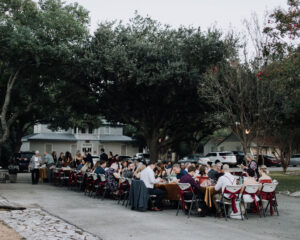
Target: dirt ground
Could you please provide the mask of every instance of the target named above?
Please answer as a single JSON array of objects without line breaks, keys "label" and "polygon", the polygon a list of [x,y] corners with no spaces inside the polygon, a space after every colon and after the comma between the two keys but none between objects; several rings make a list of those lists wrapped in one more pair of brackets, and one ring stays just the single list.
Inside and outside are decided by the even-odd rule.
[{"label": "dirt ground", "polygon": [[23,238],[15,231],[9,227],[1,221],[0,222],[0,239],[3,240],[23,240],[26,238]]}]

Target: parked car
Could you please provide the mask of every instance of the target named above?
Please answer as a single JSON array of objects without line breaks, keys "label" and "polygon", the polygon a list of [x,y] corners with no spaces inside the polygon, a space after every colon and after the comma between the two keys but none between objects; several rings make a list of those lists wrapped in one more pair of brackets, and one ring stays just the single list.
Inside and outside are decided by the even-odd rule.
[{"label": "parked car", "polygon": [[[281,163],[280,159],[277,158],[273,156],[267,155],[258,155],[258,164],[259,166],[264,164],[265,165],[268,167],[275,166],[279,167],[280,165],[281,167]],[[255,157],[256,159],[256,156]]]},{"label": "parked car", "polygon": [[179,160],[178,163],[184,163],[189,162],[194,163],[198,164],[197,163],[205,165],[210,161],[210,159],[201,155],[202,154],[192,154],[190,155],[185,157]]},{"label": "parked car", "polygon": [[33,152],[28,152],[30,151],[26,152],[15,153],[14,156],[16,162],[19,167],[19,172],[28,171],[28,166],[30,161],[32,157],[35,153]]},{"label": "parked car", "polygon": [[144,161],[147,165],[150,161],[150,154],[144,153],[136,153],[133,158],[136,160],[140,161],[140,162]]},{"label": "parked car", "polygon": [[232,151],[233,153],[236,157],[237,163],[238,165],[242,164],[246,165],[245,159],[245,155],[244,152],[238,151]]},{"label": "parked car", "polygon": [[232,153],[234,152],[227,151],[223,151],[225,152],[211,152],[206,155],[206,157],[210,159],[211,162],[215,163],[219,161],[224,164],[226,163],[227,164],[232,165],[232,166],[237,164],[237,161],[236,156]]},{"label": "parked car", "polygon": [[290,165],[295,166],[300,165],[300,154],[294,154],[290,159]]},{"label": "parked car", "polygon": [[131,157],[129,156],[125,156],[121,155],[120,157],[119,155],[119,159],[118,157],[119,161],[127,161],[131,159]]}]

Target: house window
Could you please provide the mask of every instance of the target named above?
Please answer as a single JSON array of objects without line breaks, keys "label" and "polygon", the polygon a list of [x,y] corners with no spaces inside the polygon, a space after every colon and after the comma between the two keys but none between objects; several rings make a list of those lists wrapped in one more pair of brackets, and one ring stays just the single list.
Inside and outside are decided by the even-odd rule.
[{"label": "house window", "polygon": [[73,132],[74,130],[74,134],[78,133],[77,132],[77,128],[75,126]]},{"label": "house window", "polygon": [[93,134],[93,128],[89,127],[88,130],[88,132],[89,134]]},{"label": "house window", "polygon": [[85,128],[81,128],[81,133],[84,134],[86,133],[86,129]]},{"label": "house window", "polygon": [[92,144],[82,144],[82,152],[86,152],[91,153],[92,151]]},{"label": "house window", "polygon": [[46,152],[51,154],[53,150],[53,148],[52,144],[45,144],[45,150]]}]

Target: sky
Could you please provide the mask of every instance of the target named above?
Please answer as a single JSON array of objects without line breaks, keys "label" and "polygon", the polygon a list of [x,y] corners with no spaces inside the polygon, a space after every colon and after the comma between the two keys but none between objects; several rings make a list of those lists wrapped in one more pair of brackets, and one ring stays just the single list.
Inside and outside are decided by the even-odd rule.
[{"label": "sky", "polygon": [[154,19],[159,21],[164,24],[168,24],[174,27],[178,27],[181,25],[199,27],[204,30],[212,26],[216,26],[224,30],[233,29],[239,31],[243,31],[242,19],[251,19],[251,14],[255,11],[258,15],[259,19],[263,19],[266,11],[272,12],[273,9],[280,6],[286,9],[287,3],[286,5],[287,0],[65,0],[66,3],[77,2],[88,10],[90,11],[91,23],[91,32],[94,32],[99,22],[110,20],[122,20],[126,22],[134,16],[135,9],[140,15],[145,16],[147,15]]}]

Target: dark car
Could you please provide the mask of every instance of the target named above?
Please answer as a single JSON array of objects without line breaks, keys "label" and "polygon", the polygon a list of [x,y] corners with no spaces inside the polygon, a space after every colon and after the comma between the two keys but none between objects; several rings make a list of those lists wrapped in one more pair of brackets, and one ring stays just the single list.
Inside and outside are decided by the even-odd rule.
[{"label": "dark car", "polygon": [[237,165],[241,165],[240,164],[246,165],[245,159],[245,155],[244,152],[238,151],[232,151],[235,156],[236,156],[237,164]]},{"label": "dark car", "polygon": [[264,164],[265,165],[268,167],[275,166],[279,167],[280,165],[281,167],[281,163],[280,159],[277,158],[269,155],[259,155],[258,158],[258,164],[259,166]]},{"label": "dark car", "polygon": [[210,160],[209,158],[202,156],[204,155],[198,154],[191,154],[179,160],[178,163],[188,163],[186,162],[200,164],[206,165]]},{"label": "dark car", "polygon": [[130,156],[126,156],[120,155],[122,156],[119,156],[118,160],[121,161],[127,161],[131,159],[131,157]]},{"label": "dark car", "polygon": [[32,157],[35,153],[33,152],[22,152],[18,153],[15,153],[14,156],[15,160],[19,167],[19,171],[21,172],[26,171],[28,171],[28,166],[30,161]]},{"label": "dark car", "polygon": [[147,164],[150,162],[150,154],[144,153],[138,153],[133,157],[136,161],[137,160],[141,162],[143,162]]}]

